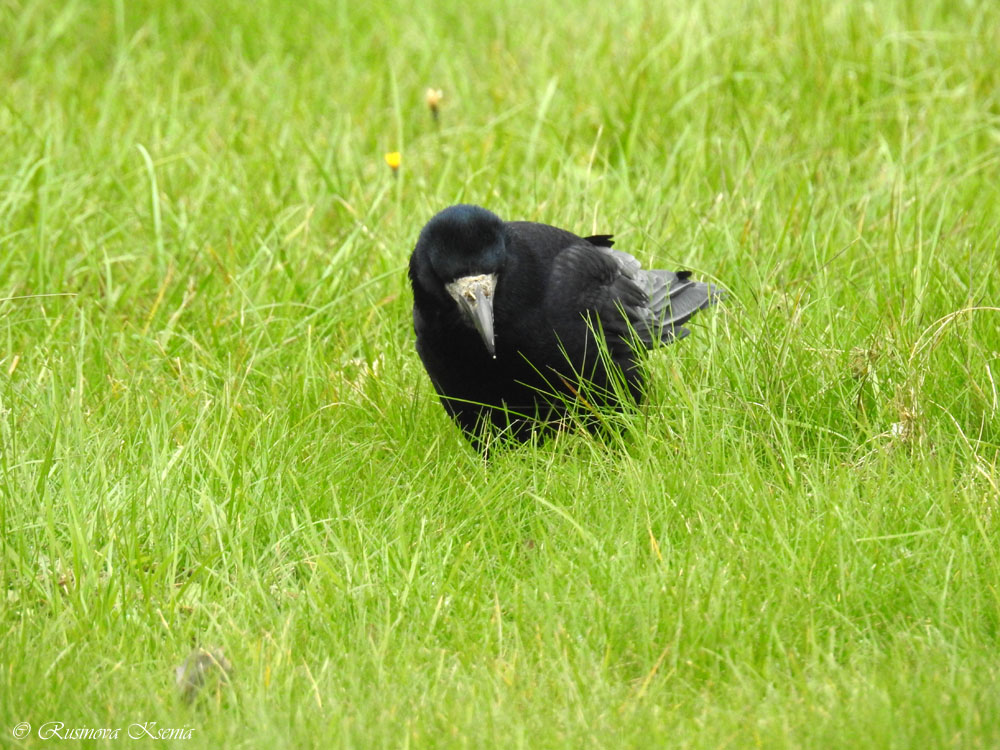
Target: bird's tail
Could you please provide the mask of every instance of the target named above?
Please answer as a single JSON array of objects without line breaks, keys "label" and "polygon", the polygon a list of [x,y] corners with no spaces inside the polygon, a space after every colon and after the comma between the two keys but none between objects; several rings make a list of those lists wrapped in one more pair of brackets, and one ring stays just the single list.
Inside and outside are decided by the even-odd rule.
[{"label": "bird's tail", "polygon": [[725,291],[716,285],[690,279],[690,271],[675,272],[655,269],[643,272],[646,278],[646,290],[649,297],[649,307],[653,311],[657,329],[659,342],[664,344],[687,336],[691,332],[683,325],[698,312],[716,303],[725,296]]}]

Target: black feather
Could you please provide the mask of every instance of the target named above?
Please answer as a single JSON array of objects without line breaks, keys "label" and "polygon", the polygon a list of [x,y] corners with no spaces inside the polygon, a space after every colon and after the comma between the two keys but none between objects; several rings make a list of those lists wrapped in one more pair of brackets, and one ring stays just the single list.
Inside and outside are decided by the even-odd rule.
[{"label": "black feather", "polygon": [[[459,204],[440,212],[423,228],[410,261],[409,274],[414,292],[414,321],[417,349],[445,409],[479,448],[482,429],[490,425],[521,441],[528,438],[535,427],[560,421],[574,400],[582,399],[588,408],[620,407],[623,395],[638,402],[645,384],[637,352],[686,336],[690,332],[682,326],[697,312],[715,303],[724,294],[718,287],[691,279],[688,271],[644,270],[632,255],[613,249],[612,235],[579,236],[559,228],[531,222],[504,222],[484,208]],[[446,286],[463,277],[496,278],[492,302],[495,358]]]}]

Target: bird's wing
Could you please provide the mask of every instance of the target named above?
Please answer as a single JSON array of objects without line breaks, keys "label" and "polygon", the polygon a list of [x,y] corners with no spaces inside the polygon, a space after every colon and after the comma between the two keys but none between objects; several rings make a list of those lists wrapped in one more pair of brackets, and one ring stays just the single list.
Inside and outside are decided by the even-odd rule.
[{"label": "bird's wing", "polygon": [[583,314],[596,313],[605,334],[627,339],[634,335],[648,348],[686,336],[690,332],[682,326],[698,311],[714,303],[722,295],[718,287],[689,279],[690,273],[661,270],[644,270],[636,259],[627,253],[587,242],[578,242],[567,247],[558,254],[553,263],[552,277],[546,301],[546,307],[550,315]]}]

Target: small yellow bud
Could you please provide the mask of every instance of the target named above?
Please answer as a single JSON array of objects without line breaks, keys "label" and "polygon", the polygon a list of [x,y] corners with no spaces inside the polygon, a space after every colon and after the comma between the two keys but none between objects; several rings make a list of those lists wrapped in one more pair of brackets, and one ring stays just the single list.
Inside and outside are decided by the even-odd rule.
[{"label": "small yellow bud", "polygon": [[425,100],[435,121],[437,121],[439,113],[439,107],[443,97],[443,91],[440,89],[428,88],[425,93]]},{"label": "small yellow bud", "polygon": [[388,166],[395,172],[399,169],[401,162],[401,154],[397,151],[385,153],[384,158]]}]

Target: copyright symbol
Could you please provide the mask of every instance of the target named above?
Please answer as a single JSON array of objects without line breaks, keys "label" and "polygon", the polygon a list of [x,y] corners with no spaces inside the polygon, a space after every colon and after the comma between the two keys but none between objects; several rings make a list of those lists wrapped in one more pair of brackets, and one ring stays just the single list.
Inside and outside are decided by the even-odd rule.
[{"label": "copyright symbol", "polygon": [[31,727],[29,723],[25,722],[21,722],[13,728],[12,733],[15,739],[21,739],[25,737],[30,733]]}]

